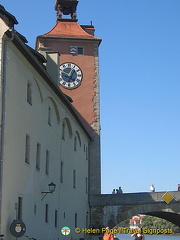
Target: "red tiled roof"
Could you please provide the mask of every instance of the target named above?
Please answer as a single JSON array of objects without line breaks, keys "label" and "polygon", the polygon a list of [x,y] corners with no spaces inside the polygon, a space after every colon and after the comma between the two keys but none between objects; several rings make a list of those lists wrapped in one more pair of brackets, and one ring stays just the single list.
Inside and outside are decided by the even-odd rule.
[{"label": "red tiled roof", "polygon": [[93,39],[96,40],[102,40],[100,39],[95,37],[89,34],[81,28],[81,26],[75,21],[57,21],[56,25],[48,32],[40,36],[44,37],[48,37],[72,38]]}]

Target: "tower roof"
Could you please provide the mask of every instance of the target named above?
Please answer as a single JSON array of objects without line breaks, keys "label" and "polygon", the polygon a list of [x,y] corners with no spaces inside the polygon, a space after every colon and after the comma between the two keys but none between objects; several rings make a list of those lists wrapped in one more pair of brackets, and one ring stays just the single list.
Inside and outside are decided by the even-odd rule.
[{"label": "tower roof", "polygon": [[[78,24],[76,20],[73,21],[71,20],[66,19],[57,21],[56,25],[48,32],[44,34],[39,36],[40,37],[49,37],[60,38],[79,39],[96,40],[101,41],[101,39],[99,38],[97,38],[90,34],[86,32],[83,28],[83,25],[82,27]],[[94,29],[94,27],[92,26],[88,26],[90,27]]]},{"label": "tower roof", "polygon": [[[55,0],[55,9],[57,12],[57,21],[54,27],[48,32],[42,35],[38,36],[38,38],[41,37],[57,38],[68,39],[76,39],[91,40],[95,40],[101,42],[101,39],[99,38],[94,37],[94,28],[92,25],[86,26],[88,25],[79,25],[76,18],[76,9],[78,2],[77,0]],[[67,18],[63,19],[61,14],[67,15],[71,14],[71,19]]]}]

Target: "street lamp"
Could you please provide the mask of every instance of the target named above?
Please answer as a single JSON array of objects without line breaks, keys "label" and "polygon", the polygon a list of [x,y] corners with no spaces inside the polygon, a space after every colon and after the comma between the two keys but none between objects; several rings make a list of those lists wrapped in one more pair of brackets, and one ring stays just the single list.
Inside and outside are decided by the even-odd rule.
[{"label": "street lamp", "polygon": [[44,191],[41,193],[45,193],[45,194],[41,200],[42,201],[48,193],[52,193],[51,194],[55,191],[56,185],[56,183],[55,185],[52,181],[49,185],[48,183],[49,191]]}]

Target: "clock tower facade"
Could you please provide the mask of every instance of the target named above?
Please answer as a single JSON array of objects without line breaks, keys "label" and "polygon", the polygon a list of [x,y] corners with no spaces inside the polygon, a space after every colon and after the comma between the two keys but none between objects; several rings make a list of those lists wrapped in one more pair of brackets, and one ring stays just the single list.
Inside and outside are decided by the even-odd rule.
[{"label": "clock tower facade", "polygon": [[[95,37],[94,34],[95,28],[91,25],[79,25],[76,16],[76,9],[78,2],[77,0],[55,0],[55,9],[57,13],[57,20],[55,26],[50,31],[45,34],[38,36],[36,42],[36,50],[40,52],[59,52],[60,56],[59,67],[59,76],[58,83],[61,91],[72,99],[72,104],[78,113],[81,120],[89,132],[92,139],[90,144],[87,149],[89,158],[89,190],[90,194],[100,194],[101,190],[101,179],[100,146],[100,119],[99,86],[99,64],[98,49],[101,42],[101,39]],[[70,15],[72,18],[63,18],[64,15]]]}]

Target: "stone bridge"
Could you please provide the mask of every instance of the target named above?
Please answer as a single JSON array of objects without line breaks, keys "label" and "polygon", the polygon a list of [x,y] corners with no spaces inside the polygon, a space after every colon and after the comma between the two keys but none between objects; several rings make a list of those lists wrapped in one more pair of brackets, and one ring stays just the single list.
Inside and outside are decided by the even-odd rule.
[{"label": "stone bridge", "polygon": [[142,214],[154,216],[162,218],[171,222],[175,224],[180,227],[180,191],[171,191],[167,192],[152,192],[134,193],[112,194],[108,194],[94,195],[90,197],[91,217],[92,228],[100,228],[106,226],[113,227],[118,224],[122,221],[131,217],[138,214]]}]

